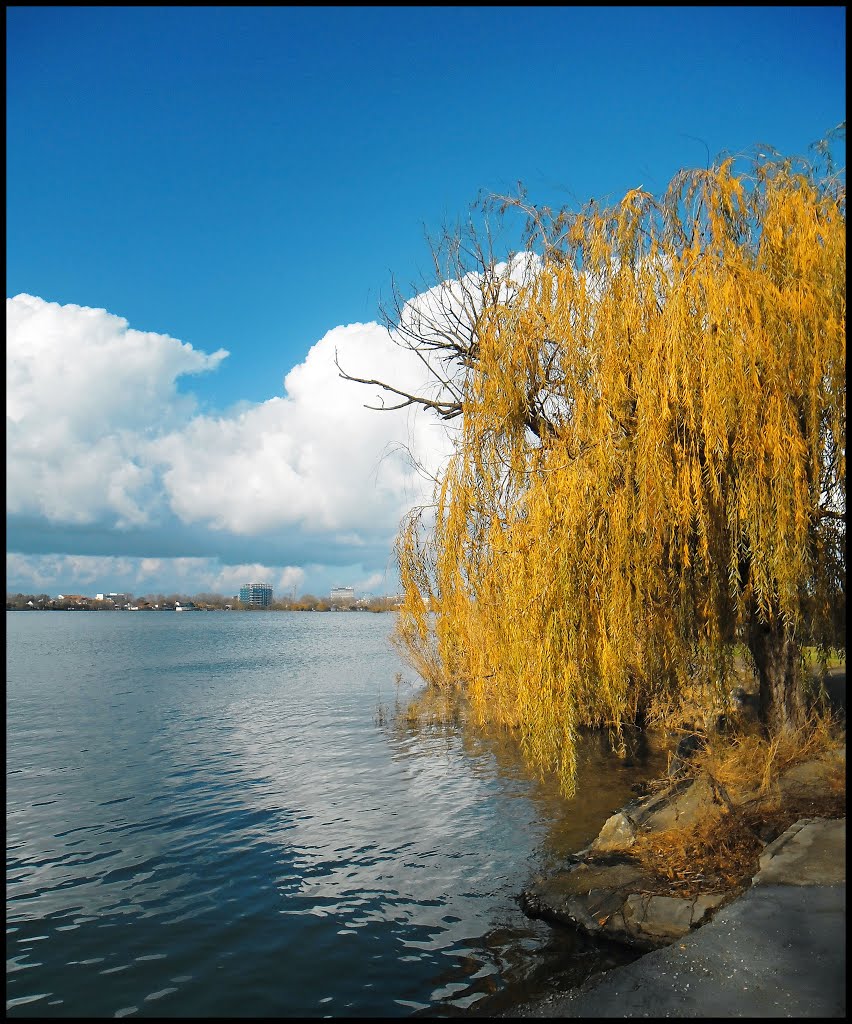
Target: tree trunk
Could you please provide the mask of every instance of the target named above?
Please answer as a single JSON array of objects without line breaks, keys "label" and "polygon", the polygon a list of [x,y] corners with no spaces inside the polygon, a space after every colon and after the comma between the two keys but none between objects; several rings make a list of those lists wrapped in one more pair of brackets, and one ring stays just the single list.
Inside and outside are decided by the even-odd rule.
[{"label": "tree trunk", "polygon": [[800,676],[800,660],[798,644],[779,616],[775,616],[770,624],[753,619],[748,629],[748,645],[757,670],[759,683],[759,719],[768,734],[773,735],[801,725],[805,718]]}]

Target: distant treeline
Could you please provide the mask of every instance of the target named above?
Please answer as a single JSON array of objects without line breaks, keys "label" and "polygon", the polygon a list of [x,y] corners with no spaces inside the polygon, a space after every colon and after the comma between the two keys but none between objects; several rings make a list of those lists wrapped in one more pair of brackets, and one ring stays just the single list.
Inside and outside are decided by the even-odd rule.
[{"label": "distant treeline", "polygon": [[111,611],[122,610],[145,611],[175,611],[178,607],[186,611],[249,611],[261,613],[275,611],[359,611],[382,612],[394,610],[400,600],[396,597],[376,597],[361,599],[346,605],[334,604],[328,599],[307,594],[297,598],[282,598],[263,608],[243,604],[235,597],[204,593],[193,596],[177,594],[168,595],[158,594],[136,598],[131,595],[122,595],[126,599],[119,604],[109,599],[99,600],[82,596],[54,597],[44,594],[7,594],[5,610],[46,611],[68,610],[83,611]]}]

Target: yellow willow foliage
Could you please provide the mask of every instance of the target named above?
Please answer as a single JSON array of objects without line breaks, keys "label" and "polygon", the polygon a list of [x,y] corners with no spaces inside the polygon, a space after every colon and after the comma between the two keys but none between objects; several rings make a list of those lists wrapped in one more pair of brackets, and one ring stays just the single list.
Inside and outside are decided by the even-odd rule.
[{"label": "yellow willow foliage", "polygon": [[845,196],[786,163],[765,163],[738,177],[730,161],[711,170],[678,176],[662,201],[635,190],[613,209],[580,213],[538,259],[536,273],[484,309],[476,324],[477,362],[466,376],[461,440],[436,497],[435,526],[427,531],[412,517],[400,533],[397,549],[405,594],[399,629],[402,644],[430,681],[463,689],[479,719],[518,728],[526,753],[540,770],[556,770],[568,792],[574,787],[576,730],[589,725],[608,727],[619,741],[623,724],[639,715],[674,716],[685,700],[726,682],[732,647],[751,615],[814,631],[833,594],[821,513],[845,511]]}]

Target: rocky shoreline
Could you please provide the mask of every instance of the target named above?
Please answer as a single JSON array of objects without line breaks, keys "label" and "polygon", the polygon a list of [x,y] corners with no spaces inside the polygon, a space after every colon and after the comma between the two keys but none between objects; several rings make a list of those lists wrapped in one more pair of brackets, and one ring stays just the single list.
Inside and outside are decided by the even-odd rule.
[{"label": "rocky shoreline", "polygon": [[[665,777],[642,785],[641,794],[608,817],[588,847],[566,857],[558,869],[533,880],[518,896],[518,903],[527,917],[568,932],[601,949],[600,968],[581,982],[567,964],[563,981],[557,974],[533,987],[516,984],[451,1016],[495,1018],[511,1017],[750,1016],[845,1016],[834,1011],[845,1002],[845,924],[846,729],[833,745],[774,774],[770,785],[758,777],[728,788],[717,778],[689,762],[697,746],[681,745]],[[714,872],[699,854],[676,870],[655,858],[656,847],[674,836],[691,835],[712,845],[738,828],[745,843],[736,849],[724,846]],[[724,995],[738,971],[754,984],[751,1013],[740,1009],[737,989]],[[818,956],[822,988],[808,997],[825,1012],[813,1014],[806,1006],[812,960]],[[779,946],[768,917],[767,900],[773,916],[796,934]],[[770,992],[777,990],[801,1013],[771,1012]],[[743,953],[741,936],[749,935],[757,954],[751,967],[744,956],[732,967],[729,958]],[[637,987],[625,1006],[616,989],[627,981]],[[696,966],[698,962],[707,991],[697,1003]],[[845,671],[835,704],[845,716]],[[718,1015],[705,1007],[719,1006]]]},{"label": "rocky shoreline", "polygon": [[[560,870],[535,879],[518,897],[523,913],[559,929],[567,927],[604,946],[616,945],[637,954],[635,962],[591,977],[579,989],[551,987],[551,994],[531,1003],[527,994],[512,1002],[511,993],[473,1005],[464,1015],[478,1017],[591,1016],[714,1016],[697,1005],[685,1010],[667,985],[660,986],[653,961],[656,956],[682,958],[681,971],[693,975],[687,952],[700,935],[705,944],[720,943],[716,933],[736,920],[740,935],[756,928],[755,942],[764,939],[763,899],[771,889],[797,894],[796,886],[823,886],[813,903],[793,906],[785,895],[790,922],[799,916],[798,931],[803,935],[820,922],[809,918],[827,899],[832,908],[836,956],[827,958],[823,949],[821,971],[830,973],[826,983],[834,1004],[842,997],[835,992],[838,968],[845,978],[845,742],[779,773],[768,794],[757,779],[733,796],[706,772],[689,773],[683,760],[675,759],[668,775],[610,817],[587,847],[568,858]],[[653,861],[654,839],[700,827],[722,831],[722,824],[756,805],[764,813],[752,814],[746,827],[751,835],[750,856],[739,867],[739,876],[686,870],[673,877]],[[617,1011],[621,1003],[611,1001],[609,1013],[602,1011],[600,998],[622,973],[645,979],[645,1009]],[[804,967],[784,960],[786,948],[765,953],[766,971],[786,970],[793,999],[810,983],[798,974]],[[737,945],[730,937],[713,954],[720,962]],[[654,999],[673,1000],[670,1013],[655,1009]],[[727,1016],[751,1015],[732,1008]],[[804,847],[811,862],[799,856]],[[594,1002],[583,993],[596,992]]]},{"label": "rocky shoreline", "polygon": [[[600,967],[582,980],[571,965],[532,986],[519,982],[452,1015],[473,1017],[676,1016],[845,1016],[845,951],[846,667],[825,672],[821,685],[841,727],[833,741],[765,777],[739,778],[729,789],[694,757],[706,738],[692,733],[676,746],[658,736],[654,741],[671,752],[666,776],[633,788],[638,795],[610,816],[587,847],[565,858],[559,870],[534,878],[517,898],[523,913],[600,949]],[[692,843],[667,860],[667,846],[689,836]],[[715,862],[705,854],[718,846]],[[738,728],[750,728],[741,716]]]},{"label": "rocky shoreline", "polygon": [[[737,809],[722,785],[704,775],[671,778],[661,791],[640,797],[610,817],[590,846],[576,854],[560,872],[537,879],[519,897],[524,914],[557,925],[575,927],[587,935],[623,943],[645,952],[668,945],[710,920],[716,911],[738,897],[750,885],[750,877],[733,887],[721,878],[686,871],[676,880],[661,874],[647,855],[640,857],[633,852],[641,839],[647,849],[656,834],[718,821]],[[756,857],[784,832],[786,819],[798,820],[826,812],[823,796],[832,777],[845,770],[845,745],[829,751],[817,759],[794,766],[777,778],[773,798],[787,812],[754,828]],[[739,807],[755,799],[755,793],[739,794]]]},{"label": "rocky shoreline", "polygon": [[551,986],[550,994],[489,1014],[496,1017],[676,1017],[680,1018],[785,1017],[846,1018],[846,922],[845,905],[846,817],[835,819],[800,819],[766,847],[750,887],[715,913],[709,921],[669,944],[642,955],[629,964],[595,975],[576,987]]}]

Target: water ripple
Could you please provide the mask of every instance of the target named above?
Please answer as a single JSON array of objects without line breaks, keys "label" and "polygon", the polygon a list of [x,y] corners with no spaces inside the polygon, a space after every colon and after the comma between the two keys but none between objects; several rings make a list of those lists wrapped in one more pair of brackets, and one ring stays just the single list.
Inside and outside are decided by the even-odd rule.
[{"label": "water ripple", "polygon": [[[464,1008],[513,979],[525,978],[546,955],[565,956],[547,928],[523,919],[512,897],[534,871],[593,827],[578,813],[575,832],[565,830],[566,803],[527,775],[515,753],[455,733],[376,724],[376,707],[400,699],[392,682],[401,668],[386,638],[388,617],[356,615],[42,616],[7,613],[7,1014],[11,1016],[398,1016],[430,1008]],[[621,776],[621,788],[601,781],[601,822],[633,779]]]}]

